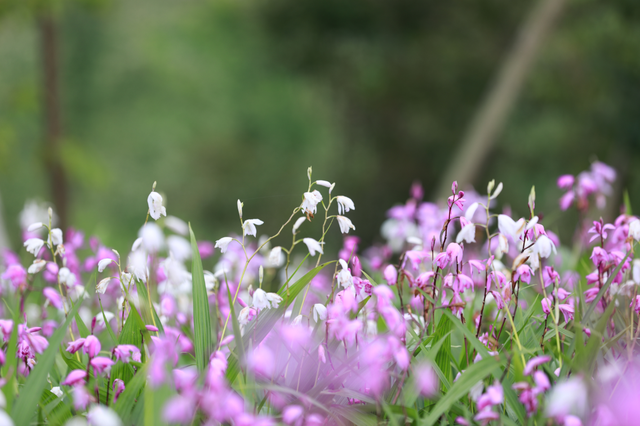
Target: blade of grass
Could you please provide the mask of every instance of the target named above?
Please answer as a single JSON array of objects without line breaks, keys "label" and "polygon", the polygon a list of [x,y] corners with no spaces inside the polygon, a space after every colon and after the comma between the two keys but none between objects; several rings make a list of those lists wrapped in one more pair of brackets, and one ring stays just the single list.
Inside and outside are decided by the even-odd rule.
[{"label": "blade of grass", "polygon": [[208,363],[212,348],[211,322],[208,299],[205,283],[202,264],[197,244],[196,238],[189,223],[189,228],[192,251],[192,292],[193,306],[194,328],[195,337],[194,342],[195,355],[198,371],[203,372]]},{"label": "blade of grass", "polygon": [[[28,425],[36,413],[34,409],[37,405],[37,400],[33,399],[41,396],[46,384],[47,376],[54,365],[56,354],[63,339],[82,302],[81,297],[71,309],[63,325],[57,329],[49,339],[49,345],[42,355],[38,358],[38,362],[34,368],[30,373],[11,411],[12,418],[17,426]],[[17,328],[16,324],[13,328]]]}]

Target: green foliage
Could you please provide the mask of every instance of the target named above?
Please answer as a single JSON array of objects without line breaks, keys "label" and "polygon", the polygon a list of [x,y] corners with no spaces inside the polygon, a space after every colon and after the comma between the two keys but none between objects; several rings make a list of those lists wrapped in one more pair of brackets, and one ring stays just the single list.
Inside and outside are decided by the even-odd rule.
[{"label": "green foliage", "polygon": [[[205,285],[203,269],[196,239],[190,225],[189,224],[192,252],[192,291],[194,324],[195,334],[194,342],[197,367],[199,371],[204,371],[208,363],[212,348],[212,331],[209,307],[208,297]],[[237,321],[234,314],[233,318]]]}]

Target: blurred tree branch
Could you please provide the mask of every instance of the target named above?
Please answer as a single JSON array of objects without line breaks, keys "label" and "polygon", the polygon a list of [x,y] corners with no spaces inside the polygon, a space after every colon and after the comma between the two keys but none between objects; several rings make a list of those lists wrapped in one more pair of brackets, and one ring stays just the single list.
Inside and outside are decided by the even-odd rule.
[{"label": "blurred tree branch", "polygon": [[49,182],[53,200],[59,220],[60,229],[66,229],[68,222],[68,193],[67,182],[61,156],[62,130],[61,114],[58,79],[58,32],[56,23],[50,11],[43,11],[39,19],[39,28],[41,40],[41,54],[43,78],[43,109],[45,124],[45,163],[49,176]]},{"label": "blurred tree branch", "polygon": [[560,15],[566,0],[540,0],[528,16],[513,47],[505,59],[500,69],[494,84],[477,111],[457,152],[443,177],[439,187],[438,196],[446,198],[450,193],[451,182],[455,180],[464,188],[467,184],[473,183],[505,122],[508,115],[514,104],[535,59],[545,39],[550,33],[554,23]]}]

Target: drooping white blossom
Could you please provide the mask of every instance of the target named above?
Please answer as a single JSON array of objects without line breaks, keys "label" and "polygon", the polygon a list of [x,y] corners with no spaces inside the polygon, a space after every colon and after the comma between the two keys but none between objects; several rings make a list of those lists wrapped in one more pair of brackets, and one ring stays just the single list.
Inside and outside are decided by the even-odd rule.
[{"label": "drooping white blossom", "polygon": [[276,309],[283,300],[283,298],[276,293],[270,292],[267,293],[267,298],[271,304],[272,308]]},{"label": "drooping white blossom", "polygon": [[34,255],[35,256],[37,256],[44,244],[43,240],[39,238],[29,238],[31,239],[27,239],[24,243],[24,246],[28,252]]},{"label": "drooping white blossom", "polygon": [[340,285],[344,288],[350,287],[353,283],[353,278],[348,267],[348,265],[345,260],[341,259],[339,261],[342,269],[338,272],[337,276],[337,280]]},{"label": "drooping white blossom", "polygon": [[243,204],[238,198],[237,203],[237,207],[239,215],[239,218],[242,219],[243,213]]},{"label": "drooping white blossom", "polygon": [[256,236],[257,232],[256,226],[260,226],[264,223],[262,220],[258,219],[249,219],[243,222],[243,231],[245,236]]},{"label": "drooping white blossom", "polygon": [[63,233],[61,229],[59,228],[55,228],[53,229],[52,229],[49,236],[48,243],[51,244],[51,243],[56,246],[63,243]]},{"label": "drooping white blossom", "polygon": [[351,220],[345,216],[337,215],[336,217],[341,231],[344,235],[344,233],[348,234],[350,230],[351,229],[355,230],[356,229]]},{"label": "drooping white blossom", "polygon": [[555,245],[552,240],[545,235],[540,235],[534,244],[532,248],[533,253],[537,253],[540,257],[544,258],[548,258],[553,251],[554,255],[556,253],[556,249]]},{"label": "drooping white blossom", "polygon": [[172,235],[167,238],[167,244],[170,251],[174,256],[177,260],[182,261],[190,259],[192,255],[191,243],[181,236]]},{"label": "drooping white blossom", "polygon": [[475,232],[476,234],[475,224],[469,223],[463,227],[459,233],[456,239],[456,243],[460,243],[460,242],[464,241],[468,243],[475,243]]},{"label": "drooping white blossom", "polygon": [[117,413],[110,408],[103,405],[94,404],[89,410],[87,414],[87,421],[90,426],[122,426],[122,422],[119,417]]},{"label": "drooping white blossom", "polygon": [[30,274],[35,274],[39,272],[45,267],[47,262],[45,260],[41,259],[35,259],[32,265],[30,265],[27,272]]},{"label": "drooping white blossom", "polygon": [[284,265],[285,257],[282,248],[283,247],[277,246],[272,249],[269,254],[268,259],[268,266],[276,268],[282,266],[283,263]]},{"label": "drooping white blossom", "polygon": [[304,199],[302,203],[301,207],[304,213],[311,214],[315,214],[317,211],[317,205],[323,200],[322,196],[320,192],[316,190],[310,192],[305,192],[303,195]]},{"label": "drooping white blossom", "polygon": [[305,220],[307,218],[304,216],[297,219],[293,226],[292,231],[293,234],[297,234],[296,233],[298,229]]},{"label": "drooping white blossom", "polygon": [[253,307],[254,307],[259,310],[262,310],[266,308],[268,309],[270,308],[270,304],[267,298],[267,295],[265,291],[261,289],[256,289],[253,294]]},{"label": "drooping white blossom", "polygon": [[113,260],[109,258],[105,258],[105,259],[100,260],[98,264],[98,270],[99,272],[103,272],[107,266],[113,262]]},{"label": "drooping white blossom", "polygon": [[325,244],[319,242],[314,239],[310,238],[304,238],[303,241],[305,243],[308,248],[309,252],[311,256],[315,256],[316,252],[323,254],[322,244]]},{"label": "drooping white blossom", "polygon": [[162,205],[162,201],[163,201],[162,197],[158,192],[152,191],[149,195],[147,201],[148,201],[149,211],[150,216],[155,220],[158,220],[162,216],[166,216],[166,208]]},{"label": "drooping white blossom", "polygon": [[315,322],[322,321],[326,320],[327,316],[327,307],[319,303],[314,305],[313,310],[313,317]]},{"label": "drooping white blossom", "polygon": [[96,292],[100,294],[104,294],[110,282],[113,278],[114,277],[109,277],[102,279],[96,286]]},{"label": "drooping white blossom", "polygon": [[144,225],[139,231],[138,235],[142,240],[142,246],[147,252],[152,253],[156,253],[164,248],[165,242],[164,238],[164,234],[159,226],[156,223],[150,222]]},{"label": "drooping white blossom", "polygon": [[351,210],[355,210],[355,207],[353,201],[349,198],[345,196],[336,196],[336,200],[338,204],[338,211],[341,215]]},{"label": "drooping white blossom", "polygon": [[330,188],[332,187],[332,183],[328,182],[330,181],[322,180],[317,180],[315,183],[318,185],[328,188]]},{"label": "drooping white blossom", "polygon": [[75,285],[77,280],[75,274],[71,272],[69,268],[65,267],[61,267],[58,273],[58,279],[61,284],[65,284],[69,287],[71,287]]},{"label": "drooping white blossom", "polygon": [[215,248],[219,248],[222,254],[226,253],[229,243],[234,239],[231,237],[223,237],[215,242]]},{"label": "drooping white blossom", "polygon": [[42,222],[37,222],[32,224],[27,228],[28,233],[29,232],[33,232],[45,226],[44,225]]},{"label": "drooping white blossom", "polygon": [[632,238],[637,241],[640,241],[640,220],[636,219],[629,223],[629,231],[628,235]]},{"label": "drooping white blossom", "polygon": [[189,229],[187,223],[181,219],[174,216],[167,216],[164,223],[167,228],[176,233],[185,236],[189,234]]}]

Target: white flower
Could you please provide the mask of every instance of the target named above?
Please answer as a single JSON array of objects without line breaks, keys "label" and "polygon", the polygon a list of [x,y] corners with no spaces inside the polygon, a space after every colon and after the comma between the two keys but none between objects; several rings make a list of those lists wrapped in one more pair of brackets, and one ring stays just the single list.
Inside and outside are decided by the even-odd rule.
[{"label": "white flower", "polygon": [[472,219],[479,205],[479,203],[475,202],[468,207],[464,215],[467,220],[467,221],[472,222]]},{"label": "white flower", "polygon": [[532,248],[533,253],[537,253],[543,258],[548,258],[551,254],[551,252],[556,253],[556,248],[554,243],[546,235],[542,235],[538,237],[538,238]]},{"label": "white flower", "polygon": [[149,194],[147,201],[148,201],[149,211],[150,216],[155,220],[158,220],[162,216],[166,216],[166,208],[162,204],[163,199],[161,195],[154,191]]},{"label": "white flower", "polygon": [[276,309],[283,300],[283,298],[276,293],[269,292],[266,296],[269,301],[271,304],[272,308]]},{"label": "white flower", "polygon": [[256,236],[257,232],[256,226],[262,225],[264,223],[262,220],[258,219],[249,219],[243,222],[243,231],[245,236],[249,235],[250,236]]},{"label": "white flower", "polygon": [[476,234],[475,224],[469,223],[463,227],[459,233],[456,239],[456,243],[460,243],[463,240],[468,243],[475,243],[475,232]]},{"label": "white flower", "polygon": [[520,219],[516,222],[508,216],[501,213],[498,217],[498,225],[500,233],[508,237],[511,237],[514,242],[517,242],[525,229],[525,223],[524,219]]},{"label": "white flower", "polygon": [[63,234],[61,229],[59,228],[54,228],[56,229],[52,229],[49,236],[48,241],[49,244],[53,243],[53,245],[58,245],[63,243]]},{"label": "white flower", "polygon": [[337,215],[336,217],[341,231],[342,233],[346,233],[348,234],[350,230],[351,229],[355,230],[356,229],[351,220],[348,218],[344,216]]},{"label": "white flower", "polygon": [[146,282],[149,275],[147,265],[147,254],[141,250],[133,252],[129,255],[128,264],[128,270],[139,280]]},{"label": "white flower", "polygon": [[10,416],[3,410],[0,410],[0,426],[14,426],[14,423]]},{"label": "white flower", "polygon": [[351,210],[355,210],[355,207],[353,201],[349,198],[345,196],[336,196],[336,200],[338,203],[338,210],[339,214],[342,214]]},{"label": "white flower", "polygon": [[323,180],[317,180],[315,183],[318,185],[328,188],[331,188],[332,186],[332,185],[329,181]]},{"label": "white flower", "polygon": [[315,256],[316,252],[323,254],[322,245],[325,243],[321,243],[311,238],[304,238],[303,241],[305,243],[308,248],[309,252],[312,257]]},{"label": "white flower", "polygon": [[238,198],[237,203],[237,207],[240,219],[242,219],[243,211],[243,204]]},{"label": "white flower", "polygon": [[244,307],[240,312],[238,316],[238,321],[240,325],[245,325],[249,323],[250,319],[249,320],[253,308],[249,307]]},{"label": "white flower", "polygon": [[34,260],[33,264],[29,266],[28,271],[29,274],[35,274],[39,272],[45,267],[47,262],[45,260],[41,259],[38,259]]},{"label": "white flower", "polygon": [[98,264],[98,270],[99,272],[103,272],[107,266],[113,262],[113,260],[109,258],[105,258],[105,259],[100,260]]},{"label": "white flower", "polygon": [[64,284],[70,287],[76,284],[76,276],[66,267],[61,267],[58,273],[58,279],[61,284]]},{"label": "white flower", "polygon": [[574,376],[565,381],[555,385],[547,397],[546,414],[550,417],[563,417],[569,414],[582,415],[589,409],[588,404],[588,396],[586,386],[582,380]]},{"label": "white flower", "polygon": [[161,250],[164,246],[164,235],[160,227],[155,223],[151,222],[144,225],[140,230],[138,234],[139,237],[142,238],[142,245],[146,251],[151,253],[155,253]]},{"label": "white flower", "polygon": [[629,237],[630,237],[637,241],[640,241],[640,220],[636,219],[629,224]]},{"label": "white flower", "polygon": [[134,242],[131,249],[132,252],[138,250],[138,249],[141,245],[143,241],[143,239],[141,238],[137,238]]},{"label": "white flower", "polygon": [[282,250],[282,247],[278,246],[273,248],[270,252],[268,259],[268,266],[270,267],[274,267],[276,268],[282,266],[285,260],[285,257]]},{"label": "white flower", "polygon": [[167,238],[167,244],[171,253],[172,253],[177,260],[182,261],[186,260],[191,258],[192,254],[191,243],[184,238],[176,235],[172,235]]},{"label": "white flower", "polygon": [[93,405],[88,412],[87,417],[87,421],[89,425],[94,426],[122,426],[122,423],[116,412],[109,408],[102,405]]},{"label": "white flower", "polygon": [[113,278],[114,277],[109,277],[102,279],[96,286],[96,292],[102,294],[104,294],[110,282]]},{"label": "white flower", "polygon": [[270,304],[267,298],[267,294],[261,289],[256,289],[253,294],[253,307],[260,310],[266,309],[270,309]]},{"label": "white flower", "polygon": [[35,256],[37,256],[44,244],[43,240],[39,238],[29,238],[31,239],[27,239],[24,243],[24,246],[29,253],[31,253]]},{"label": "white flower", "polygon": [[340,272],[337,275],[337,280],[340,285],[344,288],[350,287],[353,283],[353,279],[351,274],[348,268],[348,265],[345,260],[341,259],[340,258],[339,262],[342,268]]},{"label": "white flower", "polygon": [[327,316],[327,307],[319,303],[314,305],[313,310],[313,317],[315,322],[322,321],[326,320]]},{"label": "white flower", "polygon": [[302,315],[298,315],[297,318],[296,316],[292,322],[292,325],[296,326],[300,324],[302,320]]},{"label": "white flower", "polygon": [[636,284],[640,285],[640,259],[634,259],[632,265],[632,279]]},{"label": "white flower", "polygon": [[305,220],[307,218],[304,216],[297,219],[293,226],[292,231],[293,234],[297,234],[296,233],[298,229]]},{"label": "white flower", "polygon": [[215,244],[215,248],[219,248],[222,254],[226,253],[229,243],[234,239],[230,237],[224,237],[218,240],[217,240]]},{"label": "white flower", "polygon": [[59,386],[57,386],[50,389],[51,393],[55,394],[58,397],[62,397],[63,395],[63,393]]},{"label": "white flower", "polygon": [[96,325],[105,326],[105,316],[107,322],[110,322],[115,316],[112,312],[108,311],[103,311],[103,312],[98,312],[98,313],[95,318],[96,318]]},{"label": "white flower", "polygon": [[306,192],[303,194],[304,198],[303,202],[301,206],[303,212],[315,214],[317,211],[317,204],[321,202],[323,198],[320,192],[316,190],[312,192]]},{"label": "white flower", "polygon": [[502,191],[503,187],[503,183],[501,182],[500,182],[492,195],[491,193],[490,199],[495,199]]},{"label": "white flower", "polygon": [[33,232],[43,227],[45,225],[41,222],[38,222],[31,224],[27,229],[28,232]]},{"label": "white flower", "polygon": [[127,288],[129,288],[133,282],[133,275],[130,273],[122,273],[121,278],[121,285]]},{"label": "white flower", "polygon": [[176,233],[185,236],[189,234],[189,229],[187,223],[181,219],[174,216],[167,216],[164,223],[167,228]]},{"label": "white flower", "polygon": [[495,252],[497,257],[501,258],[502,254],[507,253],[509,250],[509,245],[508,240],[506,236],[502,234],[498,234],[498,246]]}]

